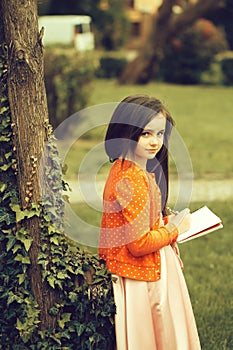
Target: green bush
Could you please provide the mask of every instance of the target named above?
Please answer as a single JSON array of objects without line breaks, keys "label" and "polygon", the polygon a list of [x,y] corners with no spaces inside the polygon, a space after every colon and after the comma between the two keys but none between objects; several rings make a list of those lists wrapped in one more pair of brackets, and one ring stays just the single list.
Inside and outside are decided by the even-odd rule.
[{"label": "green bush", "polygon": [[82,55],[73,50],[62,49],[64,50],[58,50],[50,48],[45,50],[45,83],[46,87],[50,122],[55,129],[61,122],[74,113],[86,106],[88,101],[90,90],[90,84],[94,76],[94,72],[95,70],[93,60],[86,54]]},{"label": "green bush", "polygon": [[233,57],[228,57],[221,59],[221,66],[224,77],[224,84],[227,85],[233,85]]},{"label": "green bush", "polygon": [[220,30],[211,22],[204,19],[199,19],[193,26],[172,40],[165,50],[165,57],[161,65],[161,76],[164,81],[181,84],[200,84],[203,72],[207,71],[216,54],[227,49],[227,44],[225,38],[221,30]]},{"label": "green bush", "polygon": [[127,60],[124,58],[117,58],[106,56],[101,58],[100,59],[99,68],[96,73],[97,77],[102,78],[113,78],[117,77],[121,74],[127,63]]}]

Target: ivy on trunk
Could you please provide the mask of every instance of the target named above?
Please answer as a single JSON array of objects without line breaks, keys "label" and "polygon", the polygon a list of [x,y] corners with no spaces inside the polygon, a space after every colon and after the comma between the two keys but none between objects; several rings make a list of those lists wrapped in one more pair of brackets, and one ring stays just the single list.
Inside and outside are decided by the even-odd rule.
[{"label": "ivy on trunk", "polygon": [[45,89],[44,85],[42,35],[38,30],[36,0],[25,1],[15,0],[0,0],[0,9],[2,16],[0,20],[1,45],[0,50],[0,97],[1,101],[0,116],[0,267],[0,348],[21,350],[28,349],[113,349],[115,341],[114,326],[115,305],[113,300],[111,276],[96,256],[83,252],[76,244],[66,238],[63,225],[63,193],[62,168],[49,124]]}]

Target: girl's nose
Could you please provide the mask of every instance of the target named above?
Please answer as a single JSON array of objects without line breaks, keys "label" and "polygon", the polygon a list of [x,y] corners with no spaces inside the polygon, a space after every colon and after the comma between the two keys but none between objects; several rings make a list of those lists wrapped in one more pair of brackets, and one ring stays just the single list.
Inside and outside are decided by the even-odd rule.
[{"label": "girl's nose", "polygon": [[158,145],[159,143],[159,141],[157,137],[156,136],[152,136],[150,140],[150,144],[153,145]]}]

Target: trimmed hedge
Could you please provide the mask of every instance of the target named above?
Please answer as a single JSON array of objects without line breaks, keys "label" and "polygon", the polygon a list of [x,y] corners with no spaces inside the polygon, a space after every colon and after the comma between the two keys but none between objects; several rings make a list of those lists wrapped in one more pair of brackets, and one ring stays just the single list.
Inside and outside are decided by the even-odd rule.
[{"label": "trimmed hedge", "polygon": [[105,56],[101,58],[100,57],[99,67],[96,73],[96,76],[99,78],[112,78],[119,77],[124,69],[127,63],[127,59],[125,58],[121,58]]},{"label": "trimmed hedge", "polygon": [[93,61],[89,54],[78,54],[77,51],[70,49],[62,49],[46,48],[45,53],[45,81],[50,121],[54,128],[58,126],[63,121],[74,113],[86,107],[89,98],[90,88],[90,84],[94,78],[95,74],[95,69]]}]

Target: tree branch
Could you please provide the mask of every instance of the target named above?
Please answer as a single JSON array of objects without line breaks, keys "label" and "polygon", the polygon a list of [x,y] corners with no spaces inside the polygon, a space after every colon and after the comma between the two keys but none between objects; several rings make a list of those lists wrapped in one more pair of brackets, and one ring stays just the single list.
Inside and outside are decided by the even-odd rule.
[{"label": "tree branch", "polygon": [[155,16],[158,22],[163,23],[164,21],[168,21],[171,15],[173,6],[174,6],[175,0],[164,0],[161,5],[158,9],[158,11]]}]

